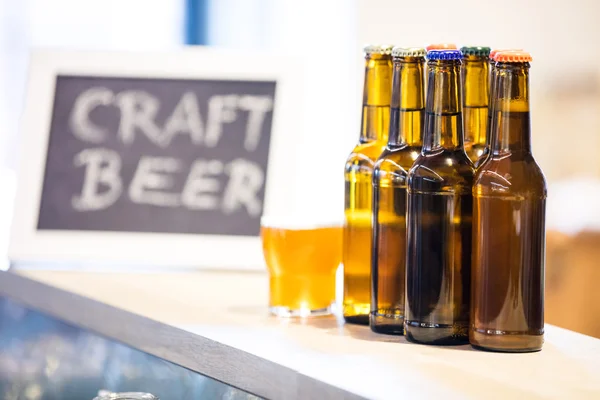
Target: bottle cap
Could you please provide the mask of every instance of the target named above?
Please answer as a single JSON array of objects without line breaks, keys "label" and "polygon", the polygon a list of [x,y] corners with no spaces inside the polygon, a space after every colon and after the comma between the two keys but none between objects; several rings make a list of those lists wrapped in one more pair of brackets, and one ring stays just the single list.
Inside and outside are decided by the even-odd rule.
[{"label": "bottle cap", "polygon": [[395,57],[425,57],[426,53],[426,49],[417,47],[406,48],[398,47],[394,47],[392,50],[392,56]]},{"label": "bottle cap", "polygon": [[523,51],[523,49],[493,49],[495,50],[491,50],[489,55],[489,59],[493,60],[496,53],[502,52],[515,51]]},{"label": "bottle cap", "polygon": [[522,51],[503,51],[497,52],[494,56],[494,60],[497,62],[513,63],[517,63],[532,62],[532,57],[529,52]]},{"label": "bottle cap", "polygon": [[430,60],[458,60],[462,59],[462,54],[460,50],[429,50],[426,57]]},{"label": "bottle cap", "polygon": [[433,50],[456,50],[458,49],[456,45],[452,43],[440,43],[438,44],[431,44],[426,47],[427,52],[428,51]]},{"label": "bottle cap", "polygon": [[391,45],[368,45],[363,48],[364,52],[367,56],[376,54],[381,55],[391,55],[392,50],[393,46]]},{"label": "bottle cap", "polygon": [[463,54],[463,56],[467,56],[488,57],[490,54],[490,48],[488,47],[474,46],[465,46],[460,48],[460,50]]}]

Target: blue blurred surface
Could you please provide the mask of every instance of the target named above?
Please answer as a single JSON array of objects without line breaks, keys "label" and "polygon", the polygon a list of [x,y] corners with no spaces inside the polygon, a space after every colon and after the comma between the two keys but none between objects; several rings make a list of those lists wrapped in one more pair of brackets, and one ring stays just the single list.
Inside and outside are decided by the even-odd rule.
[{"label": "blue blurred surface", "polygon": [[8,299],[0,297],[0,400],[92,400],[101,389],[119,392],[140,391],[154,394],[163,400],[206,399],[258,399],[252,395],[205,376],[65,323],[24,307]]}]

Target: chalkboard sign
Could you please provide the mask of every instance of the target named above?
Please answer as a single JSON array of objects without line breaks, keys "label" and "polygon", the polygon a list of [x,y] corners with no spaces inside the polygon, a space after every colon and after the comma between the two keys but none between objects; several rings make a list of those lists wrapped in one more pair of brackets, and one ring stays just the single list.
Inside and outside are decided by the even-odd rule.
[{"label": "chalkboard sign", "polygon": [[274,191],[290,192],[294,153],[293,138],[297,138],[301,123],[293,112],[299,109],[301,74],[279,57],[215,52],[200,48],[163,54],[127,53],[88,53],[41,51],[33,54],[23,123],[23,139],[16,205],[9,255],[12,260],[99,262],[242,268],[262,268],[264,264],[260,246],[260,218],[269,204],[285,204],[293,200],[275,196]]},{"label": "chalkboard sign", "polygon": [[276,83],[271,81],[139,79],[104,77],[57,76],[56,86],[38,225],[38,230],[66,229],[110,231],[258,235],[263,204]]}]

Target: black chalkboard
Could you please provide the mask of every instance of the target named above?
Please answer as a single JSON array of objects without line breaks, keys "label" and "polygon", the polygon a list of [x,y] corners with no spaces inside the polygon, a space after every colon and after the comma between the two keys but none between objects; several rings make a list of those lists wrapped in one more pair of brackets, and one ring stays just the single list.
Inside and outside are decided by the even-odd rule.
[{"label": "black chalkboard", "polygon": [[53,110],[37,230],[72,230],[240,235],[258,235],[264,200],[276,85],[275,81],[239,81],[68,76],[60,75],[56,80]]}]

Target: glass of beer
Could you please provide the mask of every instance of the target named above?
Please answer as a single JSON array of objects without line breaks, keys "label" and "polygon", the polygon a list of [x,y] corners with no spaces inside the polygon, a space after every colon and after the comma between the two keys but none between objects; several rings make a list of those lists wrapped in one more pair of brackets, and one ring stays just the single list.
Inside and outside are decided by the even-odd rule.
[{"label": "glass of beer", "polygon": [[272,314],[282,317],[303,317],[327,315],[332,313],[335,302],[335,282],[336,270],[341,262],[342,242],[342,225],[341,221],[310,222],[311,219],[266,217],[261,218],[261,233],[264,256],[270,276],[270,300],[269,309]]}]

